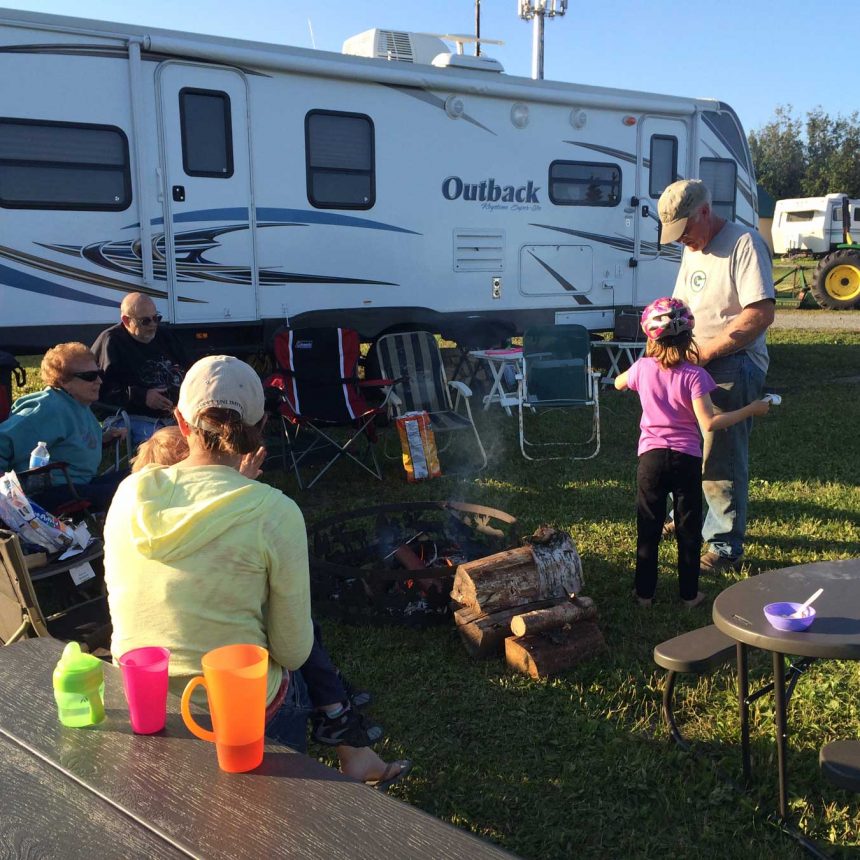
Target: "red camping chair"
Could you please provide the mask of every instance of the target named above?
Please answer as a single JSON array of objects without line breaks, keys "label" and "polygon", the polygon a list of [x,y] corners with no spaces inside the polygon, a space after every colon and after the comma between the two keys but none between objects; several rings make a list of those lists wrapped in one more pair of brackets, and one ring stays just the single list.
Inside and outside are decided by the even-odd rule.
[{"label": "red camping chair", "polygon": [[[333,453],[307,487],[311,487],[342,457],[348,457],[380,481],[382,476],[373,445],[376,439],[374,422],[377,416],[385,414],[392,380],[360,380],[357,373],[360,354],[360,343],[357,331],[345,328],[322,328],[296,329],[282,328],[274,336],[274,352],[278,370],[263,383],[268,389],[278,389],[277,408],[290,457],[300,488],[304,487],[299,467],[321,454]],[[388,386],[384,402],[375,407],[365,401],[363,388],[378,388]],[[345,441],[341,441],[330,432],[337,427],[351,428]]]}]

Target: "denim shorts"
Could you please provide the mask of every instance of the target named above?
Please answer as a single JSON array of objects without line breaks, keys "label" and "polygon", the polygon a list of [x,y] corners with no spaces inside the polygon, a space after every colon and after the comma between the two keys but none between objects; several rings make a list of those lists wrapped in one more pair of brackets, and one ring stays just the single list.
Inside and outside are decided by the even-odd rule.
[{"label": "denim shorts", "polygon": [[266,737],[288,746],[298,752],[304,753],[307,749],[307,732],[309,720],[314,711],[305,681],[300,670],[290,671],[290,681],[284,701],[278,711],[267,723],[265,729]]}]

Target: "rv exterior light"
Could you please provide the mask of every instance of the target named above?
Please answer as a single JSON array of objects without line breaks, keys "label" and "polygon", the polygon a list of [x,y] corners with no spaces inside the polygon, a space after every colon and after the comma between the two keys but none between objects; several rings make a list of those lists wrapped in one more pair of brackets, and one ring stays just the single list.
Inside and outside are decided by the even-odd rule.
[{"label": "rv exterior light", "polygon": [[445,100],[445,110],[448,116],[453,119],[457,119],[463,115],[465,108],[462,98],[452,95]]},{"label": "rv exterior light", "polygon": [[582,129],[587,124],[587,114],[583,109],[573,108],[570,113],[570,124],[575,129]]},{"label": "rv exterior light", "polygon": [[637,121],[635,116],[628,115],[623,117],[622,121],[625,126],[635,126]]},{"label": "rv exterior light", "polygon": [[527,126],[529,119],[529,111],[528,106],[522,103],[514,103],[511,109],[511,121],[514,126],[521,129]]}]

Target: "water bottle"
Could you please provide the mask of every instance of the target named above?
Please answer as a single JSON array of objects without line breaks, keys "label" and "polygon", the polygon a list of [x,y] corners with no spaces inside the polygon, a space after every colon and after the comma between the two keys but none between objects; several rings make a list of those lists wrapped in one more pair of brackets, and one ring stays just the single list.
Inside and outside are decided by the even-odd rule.
[{"label": "water bottle", "polygon": [[33,469],[48,465],[50,457],[46,442],[42,441],[39,441],[36,447],[31,451],[29,462],[29,469]]},{"label": "water bottle", "polygon": [[66,645],[53,673],[53,688],[60,721],[64,725],[72,727],[82,727],[96,724],[105,720],[104,699],[104,677],[102,661],[90,654],[81,652],[80,645],[73,641]]}]

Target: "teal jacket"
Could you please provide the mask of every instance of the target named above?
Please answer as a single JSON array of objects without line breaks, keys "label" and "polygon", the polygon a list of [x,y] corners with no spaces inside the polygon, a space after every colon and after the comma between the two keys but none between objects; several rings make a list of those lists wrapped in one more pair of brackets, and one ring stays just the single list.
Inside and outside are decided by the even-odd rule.
[{"label": "teal jacket", "polygon": [[[69,467],[69,474],[74,484],[87,484],[96,475],[102,458],[102,429],[91,409],[79,403],[62,389],[46,388],[42,391],[25,395],[15,400],[10,417],[0,425],[0,472],[11,470],[22,471],[28,469],[30,453],[41,440],[46,443],[52,462],[66,462]],[[63,483],[62,474],[54,476],[54,483]]]}]

